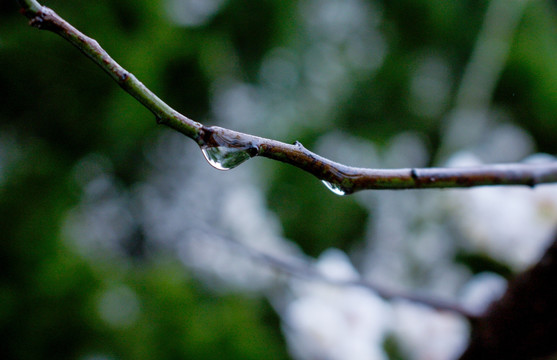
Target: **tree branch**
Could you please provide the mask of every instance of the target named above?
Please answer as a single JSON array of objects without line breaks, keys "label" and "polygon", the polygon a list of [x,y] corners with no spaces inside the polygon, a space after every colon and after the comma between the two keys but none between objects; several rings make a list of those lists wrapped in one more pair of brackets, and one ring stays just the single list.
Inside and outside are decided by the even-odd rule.
[{"label": "tree branch", "polygon": [[202,125],[177,112],[159,98],[140,82],[136,77],[121,66],[99,45],[97,41],[83,34],[49,8],[39,4],[34,0],[19,0],[24,15],[30,19],[29,24],[34,27],[56,33],[71,43],[106,72],[127,92],[135,98],[155,115],[157,121],[174,129],[193,139],[197,140],[202,132]]},{"label": "tree branch", "polygon": [[238,248],[252,259],[272,268],[296,278],[323,283],[338,287],[356,287],[365,289],[375,294],[385,300],[404,300],[413,303],[424,305],[438,311],[442,311],[454,313],[462,316],[474,323],[480,315],[463,307],[458,303],[435,298],[424,295],[389,288],[361,279],[334,279],[322,273],[311,263],[300,256],[294,257],[289,259],[266,253],[229,237],[218,235],[221,239]]},{"label": "tree branch", "polygon": [[292,145],[215,126],[206,126],[192,120],[173,109],[154,94],[133,75],[121,66],[93,39],[86,36],[64,20],[48,7],[42,6],[35,0],[18,0],[24,15],[29,18],[31,26],[56,33],[71,43],[104,70],[125,90],[154,114],[158,122],[184,134],[194,140],[199,145],[210,164],[219,169],[224,170],[237,166],[251,157],[260,156],[290,164],[310,173],[325,183],[329,189],[340,195],[350,194],[360,190],[373,189],[407,189],[468,187],[490,185],[526,185],[532,187],[539,184],[557,182],[557,162],[545,164],[521,164],[491,165],[469,168],[381,169],[368,169],[345,166],[322,157],[306,149],[298,142]]}]

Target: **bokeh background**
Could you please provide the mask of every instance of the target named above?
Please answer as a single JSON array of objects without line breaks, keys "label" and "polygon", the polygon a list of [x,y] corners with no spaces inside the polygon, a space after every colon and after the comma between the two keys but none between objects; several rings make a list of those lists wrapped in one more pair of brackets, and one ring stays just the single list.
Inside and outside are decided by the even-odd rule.
[{"label": "bokeh background", "polygon": [[[371,281],[389,289],[447,300],[478,312],[505,290],[507,278],[538,260],[557,221],[557,189],[551,185],[535,188],[363,192],[345,198],[332,194],[314,177],[287,165],[256,158],[228,172],[212,169],[194,142],[155,123],[154,117],[71,45],[55,35],[29,27],[15,0],[0,2],[0,351],[5,359],[440,359],[452,359],[466,346],[469,328],[463,317],[401,300],[385,301],[368,289],[331,285],[306,271],[308,266],[330,279]],[[114,58],[175,109],[196,120],[287,142],[301,141],[305,147],[339,162],[360,167],[414,167],[526,161],[551,161],[557,149],[557,5],[543,0],[444,1],[440,0],[179,0],[69,1],[52,0],[45,3],[86,34],[96,39]]]}]

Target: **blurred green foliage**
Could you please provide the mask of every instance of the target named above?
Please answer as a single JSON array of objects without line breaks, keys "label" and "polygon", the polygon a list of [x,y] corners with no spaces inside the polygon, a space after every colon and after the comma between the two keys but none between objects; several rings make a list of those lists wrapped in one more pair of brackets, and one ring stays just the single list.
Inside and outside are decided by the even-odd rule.
[{"label": "blurred green foliage", "polygon": [[[79,200],[79,189],[72,178],[72,166],[87,153],[94,152],[108,156],[114,163],[116,173],[124,184],[133,184],[141,175],[143,146],[159,132],[152,116],[69,44],[52,34],[31,29],[19,13],[17,2],[2,2],[0,18],[0,92],[2,96],[0,115],[0,138],[17,143],[8,150],[15,159],[3,170],[6,177],[0,185],[0,212],[2,227],[0,247],[0,312],[1,354],[4,359],[90,358],[99,357],[126,359],[279,359],[287,357],[275,316],[263,301],[230,295],[216,297],[187,276],[179,264],[155,261],[127,266],[113,260],[91,263],[75,254],[61,239],[60,227],[66,211]],[[208,113],[208,74],[202,70],[201,47],[207,42],[218,42],[222,36],[235,36],[253,63],[265,47],[246,40],[247,29],[238,29],[238,14],[214,28],[189,31],[171,25],[164,17],[162,3],[150,1],[104,1],[67,3],[52,0],[48,4],[83,31],[94,36],[112,55],[170,103],[190,116],[200,117]],[[99,313],[100,301],[107,289],[115,286],[129,287],[136,294],[140,313],[133,323],[121,325],[107,323]],[[246,6],[256,7],[254,3],[246,2]]]},{"label": "blurred green foliage", "polygon": [[[126,359],[280,359],[288,356],[272,311],[263,301],[231,295],[217,297],[188,277],[178,263],[151,259],[130,263],[111,260],[92,262],[74,253],[62,240],[60,225],[68,209],[78,201],[81,192],[72,177],[73,164],[91,151],[112,159],[118,179],[129,186],[140,180],[145,162],[142,149],[161,132],[151,115],[69,44],[52,34],[28,27],[14,0],[0,3],[0,139],[10,145],[0,182],[0,330],[3,359],[91,358],[98,356]],[[84,33],[91,35],[116,59],[169,104],[194,119],[211,123],[210,102],[212,81],[234,70],[246,81],[255,81],[263,57],[273,46],[284,46],[296,40],[296,1],[272,0],[229,0],[215,17],[201,27],[177,27],[165,17],[163,1],[137,0],[51,1],[46,3]],[[383,144],[400,131],[415,130],[429,140],[433,154],[438,143],[441,116],[416,115],[409,105],[409,82],[418,58],[424,54],[437,53],[450,64],[451,76],[459,80],[472,48],[488,2],[482,0],[453,2],[435,0],[377,1],[384,14],[381,27],[388,44],[388,53],[376,76],[360,79],[336,111],[333,126]],[[540,151],[557,153],[557,120],[557,63],[557,25],[553,4],[546,1],[531,2],[521,23],[507,64],[495,94],[495,104],[514,114],[517,122],[535,136]],[[281,164],[269,165],[268,204],[281,218],[286,236],[298,242],[309,254],[316,255],[331,245],[347,249],[362,237],[367,213],[351,200],[324,193],[320,184],[310,176]],[[123,286],[134,290],[141,311],[134,323],[115,326],[102,320],[98,310],[100,298],[107,288]],[[310,145],[323,131],[308,131],[297,138]],[[225,56],[230,45],[239,58],[234,66]]]}]

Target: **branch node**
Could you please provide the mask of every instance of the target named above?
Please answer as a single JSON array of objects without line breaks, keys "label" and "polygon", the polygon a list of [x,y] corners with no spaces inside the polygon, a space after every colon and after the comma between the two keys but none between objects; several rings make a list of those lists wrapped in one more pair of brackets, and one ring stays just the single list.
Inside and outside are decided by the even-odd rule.
[{"label": "branch node", "polygon": [[539,182],[538,177],[536,173],[534,173],[528,180],[526,183],[527,186],[533,189],[534,188],[538,185]]},{"label": "branch node", "polygon": [[527,186],[531,188],[535,188],[537,184],[536,180],[533,177],[531,180],[530,178],[526,184]]},{"label": "branch node", "polygon": [[295,146],[303,150],[307,150],[306,149],[300,141],[296,140],[293,144]]},{"label": "branch node", "polygon": [[255,145],[250,145],[246,150],[250,157],[254,157],[258,155],[259,153],[259,147]]},{"label": "branch node", "polygon": [[411,177],[414,181],[416,187],[420,186],[421,184],[420,177],[416,168],[412,168],[410,171],[410,175]]},{"label": "branch node", "polygon": [[129,76],[128,72],[123,72],[119,77],[119,79],[122,83],[126,81],[129,77]]},{"label": "branch node", "polygon": [[44,23],[45,25],[45,20],[43,16],[43,12],[41,11],[30,18],[29,23],[29,25],[38,29],[43,29]]},{"label": "branch node", "polygon": [[50,25],[52,20],[52,16],[53,10],[45,6],[41,6],[38,11],[34,12],[28,9],[22,9],[22,13],[29,18],[29,25],[36,28],[41,30],[48,29],[48,25]]}]

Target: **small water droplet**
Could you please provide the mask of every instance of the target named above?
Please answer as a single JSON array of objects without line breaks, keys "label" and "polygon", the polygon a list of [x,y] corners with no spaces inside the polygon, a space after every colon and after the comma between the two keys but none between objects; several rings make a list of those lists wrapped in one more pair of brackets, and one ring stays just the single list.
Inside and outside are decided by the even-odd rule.
[{"label": "small water droplet", "polygon": [[236,167],[252,157],[251,153],[249,149],[237,148],[222,146],[215,146],[211,147],[207,146],[203,146],[201,150],[207,162],[215,168],[221,170],[228,170]]},{"label": "small water droplet", "polygon": [[338,195],[342,196],[347,194],[347,191],[343,188],[340,185],[331,183],[325,180],[322,180],[322,183],[331,191],[335,194]]}]

